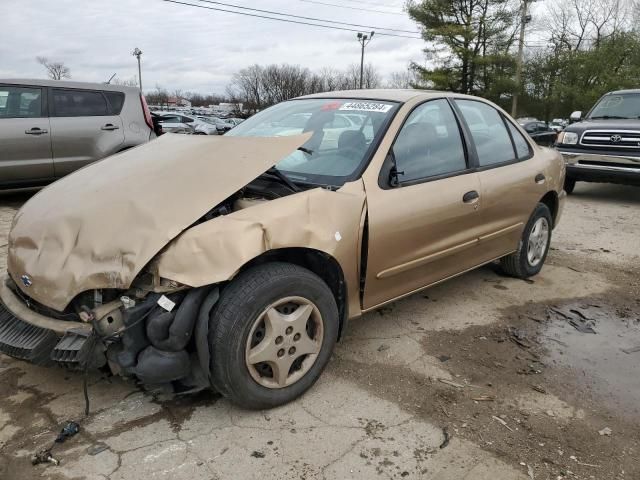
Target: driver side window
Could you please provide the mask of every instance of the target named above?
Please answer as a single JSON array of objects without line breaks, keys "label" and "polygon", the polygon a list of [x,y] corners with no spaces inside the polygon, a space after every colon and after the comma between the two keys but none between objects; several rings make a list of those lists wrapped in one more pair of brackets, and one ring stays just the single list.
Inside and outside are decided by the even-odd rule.
[{"label": "driver side window", "polygon": [[458,124],[451,108],[446,100],[441,99],[427,102],[416,108],[410,115],[399,133],[394,145],[393,150],[399,183],[407,182],[464,171],[467,167],[465,153]]}]

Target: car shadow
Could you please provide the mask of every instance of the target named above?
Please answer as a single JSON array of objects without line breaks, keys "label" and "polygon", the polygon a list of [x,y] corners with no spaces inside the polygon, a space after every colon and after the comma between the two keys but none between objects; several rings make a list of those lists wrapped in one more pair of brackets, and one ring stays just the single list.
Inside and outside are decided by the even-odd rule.
[{"label": "car shadow", "polygon": [[575,189],[570,198],[600,201],[604,203],[617,203],[640,204],[640,186],[635,186],[597,183],[577,182]]}]

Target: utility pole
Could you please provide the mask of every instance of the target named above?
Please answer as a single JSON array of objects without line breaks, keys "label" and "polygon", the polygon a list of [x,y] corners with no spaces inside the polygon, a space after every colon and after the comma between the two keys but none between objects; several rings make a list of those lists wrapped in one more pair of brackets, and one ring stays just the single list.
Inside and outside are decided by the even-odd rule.
[{"label": "utility pole", "polygon": [[138,67],[138,71],[139,87],[141,92],[142,92],[141,73],[141,58],[140,58],[143,52],[138,48],[136,47],[134,51],[132,53],[133,56],[137,57]]},{"label": "utility pole", "polygon": [[522,0],[522,10],[519,40],[518,55],[516,61],[515,88],[512,99],[512,107],[511,114],[515,119],[517,113],[519,93],[522,88],[522,74],[524,58],[524,52],[525,32],[526,24],[531,21],[531,15],[528,14],[528,4],[536,0]]},{"label": "utility pole", "polygon": [[360,70],[359,89],[363,89],[364,64],[364,56],[365,48],[373,37],[375,32],[371,31],[369,35],[365,34],[359,32],[357,35],[357,39],[361,45],[361,57]]}]

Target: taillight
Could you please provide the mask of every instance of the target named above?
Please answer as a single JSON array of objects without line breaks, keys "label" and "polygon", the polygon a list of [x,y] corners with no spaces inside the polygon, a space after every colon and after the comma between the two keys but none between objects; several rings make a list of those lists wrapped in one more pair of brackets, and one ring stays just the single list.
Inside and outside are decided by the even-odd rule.
[{"label": "taillight", "polygon": [[143,110],[145,121],[148,126],[151,130],[154,130],[154,127],[152,117],[145,98],[143,94],[141,93],[140,92],[140,97],[141,105]]}]

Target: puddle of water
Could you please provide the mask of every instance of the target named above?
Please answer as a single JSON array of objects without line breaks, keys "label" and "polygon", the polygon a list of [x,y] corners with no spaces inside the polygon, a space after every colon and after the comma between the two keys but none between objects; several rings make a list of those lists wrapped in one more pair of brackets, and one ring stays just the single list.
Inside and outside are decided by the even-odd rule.
[{"label": "puddle of water", "polygon": [[[607,403],[622,413],[636,417],[640,411],[640,352],[626,353],[621,350],[640,346],[640,320],[637,314],[603,305],[599,307],[578,304],[572,305],[568,304],[550,312],[552,321],[548,322],[544,333],[549,359],[561,366],[570,368],[576,372],[575,381],[580,385],[586,386],[597,396],[606,398]],[[592,326],[596,333],[583,333],[572,325],[572,321],[580,327]]]}]

